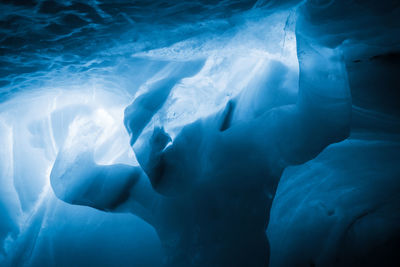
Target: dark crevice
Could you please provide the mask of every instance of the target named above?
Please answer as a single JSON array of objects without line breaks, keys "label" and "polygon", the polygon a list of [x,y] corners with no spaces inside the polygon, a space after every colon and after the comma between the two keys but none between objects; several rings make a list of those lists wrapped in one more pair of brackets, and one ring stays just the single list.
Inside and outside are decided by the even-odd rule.
[{"label": "dark crevice", "polygon": [[399,64],[400,62],[400,52],[396,52],[398,51],[394,52],[390,52],[383,54],[381,54],[370,57],[370,61],[378,61],[384,63],[395,64]]},{"label": "dark crevice", "polygon": [[230,127],[233,114],[234,108],[235,106],[233,101],[231,99],[227,104],[224,111],[223,112],[223,120],[220,127],[220,131],[222,132],[226,130]]}]

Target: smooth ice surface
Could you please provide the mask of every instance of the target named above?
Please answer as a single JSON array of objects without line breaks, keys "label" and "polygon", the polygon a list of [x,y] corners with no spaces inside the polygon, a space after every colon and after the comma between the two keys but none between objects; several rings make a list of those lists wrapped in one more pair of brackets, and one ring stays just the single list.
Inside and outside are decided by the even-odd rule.
[{"label": "smooth ice surface", "polygon": [[[271,213],[271,219],[269,223],[268,235],[271,243],[271,266],[310,265],[341,265],[394,266],[399,260],[397,252],[400,231],[398,223],[400,219],[399,208],[400,210],[399,193],[400,187],[398,179],[399,167],[398,153],[400,148],[399,137],[391,135],[371,134],[355,134],[347,140],[339,144],[331,145],[315,159],[301,166],[287,168],[282,177]],[[307,231],[307,235],[301,234]]]},{"label": "smooth ice surface", "polygon": [[399,94],[400,8],[396,1],[346,1],[342,0],[274,1],[105,1],[2,1],[0,18],[0,182],[0,266],[159,266],[165,263],[175,266],[208,266],[263,265],[270,257],[270,266],[367,265],[394,265],[399,262],[399,143],[400,123]]}]

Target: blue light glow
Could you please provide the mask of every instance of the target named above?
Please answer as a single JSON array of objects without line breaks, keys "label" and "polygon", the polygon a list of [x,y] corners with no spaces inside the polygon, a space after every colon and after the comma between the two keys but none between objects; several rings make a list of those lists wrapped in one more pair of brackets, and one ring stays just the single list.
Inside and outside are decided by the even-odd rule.
[{"label": "blue light glow", "polygon": [[400,41],[400,5],[394,1],[292,1],[207,1],[184,2],[146,1],[4,1],[0,6],[4,11],[0,16],[0,156],[0,266],[278,266],[394,266],[399,263],[400,217],[400,157],[399,61]]}]

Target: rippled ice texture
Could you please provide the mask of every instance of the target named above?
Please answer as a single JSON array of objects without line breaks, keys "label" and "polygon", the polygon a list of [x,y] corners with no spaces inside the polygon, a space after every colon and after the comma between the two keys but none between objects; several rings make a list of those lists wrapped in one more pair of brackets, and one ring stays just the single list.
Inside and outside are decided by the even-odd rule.
[{"label": "rippled ice texture", "polygon": [[[195,76],[183,80],[174,87],[167,101],[151,121],[145,131],[162,124],[174,139],[183,126],[216,111],[241,92],[262,86],[274,73],[278,61],[288,68],[287,76],[276,95],[293,104],[296,100],[298,77],[295,35],[296,10],[299,1],[199,1],[174,3],[170,1],[2,1],[0,20],[0,265],[15,266],[160,266],[163,257],[160,242],[153,228],[133,215],[104,213],[87,207],[69,205],[56,198],[49,184],[49,175],[58,151],[68,137],[76,135],[89,123],[102,134],[94,143],[95,161],[100,164],[122,163],[138,165],[129,143],[129,137],[123,126],[123,110],[152,83],[187,60],[204,60],[204,66]],[[307,22],[297,22],[305,27],[313,40],[331,47],[340,45],[344,53],[353,101],[353,119],[350,139],[326,150],[314,160],[284,172],[273,206],[268,234],[271,246],[271,266],[302,264],[312,266],[353,258],[356,263],[367,253],[379,257],[395,246],[399,241],[399,199],[398,166],[400,115],[398,103],[400,27],[398,4],[373,1],[310,1],[306,3]],[[377,243],[384,252],[361,244]]]}]

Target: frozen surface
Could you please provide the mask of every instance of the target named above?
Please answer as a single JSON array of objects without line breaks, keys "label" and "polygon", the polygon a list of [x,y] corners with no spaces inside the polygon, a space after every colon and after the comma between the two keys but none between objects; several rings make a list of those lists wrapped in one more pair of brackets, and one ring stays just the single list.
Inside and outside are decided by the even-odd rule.
[{"label": "frozen surface", "polygon": [[347,140],[339,144],[331,145],[315,159],[299,167],[291,167],[286,170],[282,177],[271,213],[271,219],[269,223],[268,235],[271,243],[271,266],[308,266],[312,263],[316,266],[338,265],[352,266],[356,265],[379,266],[393,266],[399,263],[399,257],[397,252],[400,231],[398,223],[400,219],[399,184],[398,180],[399,166],[399,160],[397,156],[400,148],[399,137],[391,135],[367,134],[355,134]]},{"label": "frozen surface", "polygon": [[[0,6],[4,11],[0,16],[0,147],[0,266],[159,266],[164,262],[173,266],[210,265],[211,261],[223,266],[259,264],[270,256],[270,266],[368,265],[399,265],[399,228],[400,124],[399,93],[400,9],[397,1],[203,1],[172,3],[165,1],[3,1]],[[153,171],[160,151],[166,154],[166,171]],[[153,210],[153,195],[169,201],[159,202],[156,215]],[[300,117],[292,117],[295,103],[303,113]],[[140,167],[144,170],[132,179],[130,173]],[[94,177],[112,177],[96,184]],[[334,144],[347,136],[350,129],[350,139]],[[268,222],[268,243],[264,233]],[[306,41],[299,47],[299,37]]]}]

